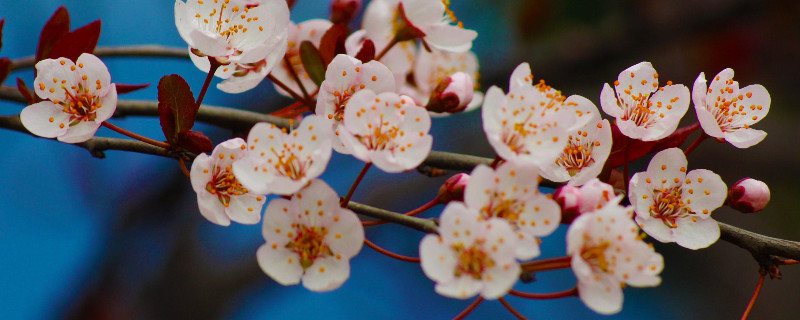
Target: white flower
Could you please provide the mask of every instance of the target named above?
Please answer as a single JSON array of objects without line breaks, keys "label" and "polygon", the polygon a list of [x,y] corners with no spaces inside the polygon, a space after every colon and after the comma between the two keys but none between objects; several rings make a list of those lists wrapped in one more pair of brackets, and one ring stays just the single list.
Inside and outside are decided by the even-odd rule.
[{"label": "white flower", "polygon": [[765,138],[766,132],[749,127],[763,119],[768,113],[771,101],[768,91],[762,86],[757,84],[748,86],[740,89],[738,82],[732,80],[734,73],[732,69],[728,68],[721,71],[714,79],[708,88],[703,72],[699,75],[694,85],[692,95],[698,120],[706,134],[716,138],[722,138],[738,148],[747,148],[756,144]]},{"label": "white flower", "polygon": [[288,195],[296,192],[313,179],[322,174],[326,167],[332,153],[330,134],[324,121],[315,115],[305,117],[297,129],[288,133],[272,124],[266,123],[258,123],[251,130],[248,136],[249,153],[247,157],[233,164],[233,171],[245,187],[257,193]]},{"label": "white flower", "polygon": [[687,161],[683,151],[677,148],[670,148],[657,153],[650,162],[646,172],[636,173],[630,181],[629,199],[636,212],[636,221],[646,233],[661,242],[675,242],[684,247],[694,250],[707,247],[718,240],[720,232],[717,222],[710,217],[711,212],[722,205],[727,195],[727,187],[718,175],[708,170],[698,169],[687,172]]},{"label": "white flower", "polygon": [[365,11],[363,21],[363,28],[369,33],[370,38],[390,40],[405,26],[411,28],[422,37],[423,41],[433,48],[455,52],[462,52],[467,51],[472,47],[472,42],[477,36],[477,32],[462,28],[460,24],[456,27],[450,24],[454,19],[454,15],[441,0],[374,0],[368,5]]},{"label": "white flower", "polygon": [[[217,88],[228,93],[240,93],[255,88],[271,71],[282,59],[287,49],[287,42],[285,38],[272,38],[269,47],[271,49],[265,58],[256,62],[246,63],[239,63],[233,62],[229,64],[220,66],[215,73],[216,76],[225,80],[217,84]],[[210,63],[207,58],[198,56],[190,50],[189,55],[192,61],[198,69],[207,73],[210,68]]]},{"label": "white flower", "polygon": [[27,130],[38,136],[49,138],[54,138],[67,143],[78,143],[86,141],[92,137],[103,122],[111,117],[116,109],[117,99],[117,93],[115,85],[110,82],[110,75],[107,68],[100,59],[90,53],[82,53],[76,63],[66,58],[40,60],[36,65],[37,76],[34,82],[36,95],[45,100],[29,106],[23,109],[20,115],[21,121]]},{"label": "white flower", "polygon": [[[312,19],[290,27],[289,32],[288,50],[286,52],[286,58],[292,66],[289,66],[285,61],[278,64],[272,71],[272,75],[296,93],[301,93],[300,87],[292,75],[289,67],[291,67],[306,90],[310,94],[318,88],[315,82],[311,79],[302,63],[300,55],[300,46],[303,41],[310,41],[315,47],[319,48],[323,34],[333,25],[330,21],[322,19]],[[284,96],[291,97],[288,93],[275,84],[275,90]]]},{"label": "white flower", "polygon": [[341,286],[350,274],[349,260],[359,252],[364,240],[364,230],[358,217],[350,210],[339,207],[339,198],[333,189],[321,180],[313,180],[308,187],[301,190],[289,200],[278,198],[272,200],[265,211],[262,233],[266,243],[257,250],[257,260],[262,270],[277,282],[283,285],[294,285],[302,281],[304,287],[312,291],[320,292],[333,290]]},{"label": "white flower", "polygon": [[428,156],[432,146],[432,136],[428,134],[431,124],[430,117],[425,109],[414,104],[413,99],[407,96],[402,96],[392,92],[385,92],[377,95],[369,89],[363,89],[351,96],[344,114],[344,130],[340,131],[340,138],[349,152],[355,157],[363,161],[374,163],[378,168],[391,173],[405,171],[416,167]]},{"label": "white flower", "polygon": [[[450,90],[458,92],[459,104],[464,104],[463,112],[471,111],[479,107],[483,99],[483,94],[479,91],[474,90],[474,81],[479,78],[477,57],[473,52],[453,53],[435,49],[430,52],[420,49],[414,63],[414,86],[406,85],[404,92],[408,92],[421,105],[427,105],[431,96],[440,84],[455,75],[457,79],[450,79],[448,86]],[[460,85],[457,90],[452,85]],[[468,81],[469,87],[465,86]]]},{"label": "white flower", "polygon": [[561,217],[561,211],[557,203],[538,191],[538,167],[531,165],[523,165],[512,162],[505,162],[495,170],[485,165],[479,165],[472,172],[464,194],[465,205],[470,209],[478,211],[482,219],[498,218],[507,221],[513,229],[513,233],[517,238],[517,244],[515,250],[515,257],[521,260],[532,259],[540,254],[537,237],[543,237],[550,234],[558,227]]},{"label": "white flower", "polygon": [[600,120],[595,123],[589,123],[580,129],[569,134],[567,146],[563,150],[560,156],[553,162],[545,166],[541,172],[542,176],[549,180],[557,182],[569,181],[569,185],[579,186],[599,175],[611,151],[612,143],[611,127],[608,120]]},{"label": "white flower", "polygon": [[680,120],[689,108],[689,90],[683,85],[672,85],[671,81],[667,81],[667,86],[658,88],[658,74],[649,62],[641,62],[622,71],[614,83],[614,90],[606,83],[601,93],[601,105],[604,112],[616,118],[616,124],[622,133],[631,138],[647,141],[659,140],[674,132]]},{"label": "white flower", "polygon": [[444,296],[461,299],[466,299],[478,294],[487,299],[497,299],[507,293],[519,277],[520,267],[514,257],[514,249],[517,239],[508,223],[500,219],[482,220],[477,210],[465,207],[462,203],[452,202],[445,207],[440,219],[439,235],[425,235],[420,244],[421,267],[426,275],[436,282],[435,291]]},{"label": "white flower", "polygon": [[661,280],[659,274],[663,268],[663,257],[654,251],[652,247],[642,241],[638,235],[638,229],[630,218],[630,210],[617,205],[610,205],[588,214],[584,214],[575,219],[567,231],[567,253],[572,257],[571,266],[578,281],[578,293],[581,300],[591,309],[602,314],[611,314],[619,312],[622,308],[623,296],[621,287],[622,283],[636,287],[647,287],[660,285]]},{"label": "white flower", "polygon": [[197,55],[214,57],[221,63],[233,62],[242,64],[253,63],[262,60],[272,51],[276,49],[276,44],[286,41],[289,23],[289,12],[285,0],[267,0],[255,7],[249,7],[245,1],[239,0],[189,0],[185,3],[181,0],[175,0],[175,13],[176,25],[180,35]]},{"label": "white flower", "polygon": [[340,133],[343,129],[344,114],[345,108],[351,96],[361,89],[369,89],[376,93],[391,92],[395,91],[395,80],[390,70],[380,62],[374,60],[367,63],[362,62],[347,55],[339,54],[333,59],[329,65],[317,99],[316,114],[321,118],[327,120],[332,130],[333,146],[336,151],[342,153],[348,153],[339,138]]},{"label": "white flower", "polygon": [[213,223],[224,226],[230,225],[231,220],[237,222],[245,224],[254,224],[260,222],[261,212],[266,197],[262,194],[254,194],[241,185],[232,171],[232,166],[234,162],[247,156],[247,146],[244,140],[240,138],[235,138],[226,141],[216,146],[211,155],[201,154],[196,157],[192,164],[190,176],[193,189],[197,194],[197,199],[201,214],[207,219]]},{"label": "white flower", "polygon": [[[395,79],[395,83],[399,85],[405,83],[407,77],[412,68],[416,57],[417,47],[412,41],[405,41],[397,44],[390,49],[379,61],[389,68],[393,74]],[[362,49],[363,43],[367,40],[372,41],[377,54],[390,43],[388,39],[368,37],[366,30],[361,29],[351,34],[345,41],[345,47],[349,56],[356,56],[358,52]]]}]

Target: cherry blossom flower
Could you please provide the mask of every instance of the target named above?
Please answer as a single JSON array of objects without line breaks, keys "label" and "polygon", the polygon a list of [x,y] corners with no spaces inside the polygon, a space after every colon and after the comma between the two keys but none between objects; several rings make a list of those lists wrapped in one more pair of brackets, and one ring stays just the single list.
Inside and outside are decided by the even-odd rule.
[{"label": "cherry blossom flower", "polygon": [[563,150],[560,156],[553,162],[544,167],[541,173],[543,177],[551,181],[560,182],[568,181],[569,185],[579,186],[591,179],[596,177],[601,171],[610,153],[612,144],[611,129],[608,120],[601,120],[594,123],[590,123],[568,136],[568,141],[567,145]]},{"label": "cherry blossom flower", "polygon": [[473,41],[477,36],[477,32],[463,28],[460,21],[456,27],[450,24],[455,22],[455,16],[449,9],[445,2],[425,0],[376,0],[370,2],[365,12],[363,20],[363,27],[369,34],[371,38],[389,40],[400,33],[407,33],[407,35],[400,35],[401,40],[408,40],[412,37],[420,37],[424,43],[433,48],[455,52],[464,52],[470,49]]},{"label": "cherry blossom flower", "polygon": [[553,197],[562,209],[562,223],[570,223],[579,215],[601,209],[610,204],[616,205],[622,200],[622,196],[616,196],[612,186],[601,181],[594,177],[579,188],[571,185],[566,185],[561,187],[554,192]]},{"label": "cherry blossom flower", "polygon": [[616,118],[616,124],[622,133],[631,138],[647,141],[659,140],[675,131],[680,120],[689,108],[689,90],[683,85],[673,85],[671,81],[667,81],[667,86],[658,87],[658,74],[649,62],[641,62],[622,71],[614,82],[614,90],[606,83],[601,93],[601,105],[604,112]]},{"label": "cherry blossom flower", "polygon": [[[458,72],[445,78],[433,91],[426,105],[426,109],[432,112],[432,116],[437,116],[448,115],[453,113],[469,111],[477,107],[482,99],[479,95],[478,99],[473,99],[474,91],[474,85],[471,77],[465,73]],[[472,102],[477,101],[477,103]]]},{"label": "cherry blossom flower", "polygon": [[340,131],[344,130],[343,125],[345,108],[351,96],[361,89],[369,89],[376,93],[389,92],[395,92],[395,80],[390,70],[380,62],[374,61],[364,63],[347,55],[341,54],[335,57],[329,65],[317,99],[316,114],[323,119],[327,119],[332,130],[333,146],[336,151],[342,153],[349,153],[339,139]]},{"label": "cherry blossom flower", "polygon": [[[410,72],[416,58],[417,47],[412,41],[404,41],[393,46],[379,61],[389,68],[394,76],[397,87],[405,83],[408,75]],[[372,41],[376,50],[381,50],[389,44],[389,39],[368,37],[366,30],[362,29],[351,34],[345,41],[345,47],[348,55],[355,56],[362,48],[365,41],[368,40]],[[410,92],[399,92],[403,94],[410,94]]]},{"label": "cherry blossom flower", "polygon": [[262,60],[273,51],[283,49],[282,42],[286,40],[289,23],[289,12],[285,0],[262,0],[260,5],[254,7],[242,0],[226,0],[222,1],[200,0],[175,1],[175,13],[176,25],[180,35],[196,55],[214,57],[221,63],[235,62],[241,64],[254,63]]},{"label": "cherry blossom flower", "polygon": [[[476,109],[482,103],[483,95],[480,91],[474,90],[474,82],[479,76],[478,70],[479,66],[477,58],[473,52],[453,53],[435,49],[430,52],[420,49],[414,63],[414,85],[406,84],[400,91],[415,98],[419,105],[428,105],[431,97],[443,82],[447,81],[447,89],[443,88],[438,94],[441,95],[445,92],[454,92],[459,99],[459,107],[465,112]],[[445,115],[450,113],[433,113],[432,117],[438,114]],[[450,77],[460,73],[455,79]]]},{"label": "cherry blossom flower", "polygon": [[[289,29],[288,51],[286,51],[286,58],[291,66],[287,65],[285,61],[277,65],[272,71],[272,75],[296,93],[301,93],[300,88],[291,72],[294,71],[300,81],[308,93],[310,93],[317,89],[316,83],[311,79],[302,63],[300,55],[300,46],[303,41],[310,41],[315,47],[319,47],[322,38],[325,33],[332,25],[330,21],[322,19],[312,19],[296,25],[292,24]],[[284,96],[291,97],[291,95],[275,84],[275,90]],[[289,67],[293,68],[290,71]]]},{"label": "cherry blossom flower", "polygon": [[727,195],[727,187],[718,175],[706,169],[696,169],[687,173],[687,161],[683,151],[677,148],[670,148],[657,153],[650,162],[646,172],[636,173],[631,180],[629,190],[629,199],[636,212],[636,221],[646,233],[661,242],[675,242],[679,245],[694,250],[707,247],[718,240],[720,233],[718,223],[710,217],[711,212],[722,205]]},{"label": "cherry blossom flower", "polygon": [[738,148],[747,148],[760,142],[765,138],[766,132],[749,127],[763,119],[768,113],[771,100],[768,91],[762,86],[757,84],[748,86],[740,89],[738,82],[732,80],[734,73],[732,69],[728,68],[721,71],[714,79],[708,88],[704,73],[700,74],[695,82],[692,93],[692,97],[698,119],[705,133],[716,138],[724,139]]},{"label": "cherry blossom flower", "polygon": [[630,219],[630,209],[615,205],[609,205],[588,214],[584,214],[575,219],[567,231],[567,253],[572,257],[571,266],[576,277],[579,297],[590,309],[602,314],[611,314],[619,312],[622,308],[623,298],[621,283],[637,287],[648,287],[660,285],[661,280],[659,275],[663,268],[663,257],[650,246],[641,240],[636,224]]},{"label": "cherry blossom flower", "polygon": [[507,221],[513,230],[513,234],[517,237],[517,244],[515,250],[515,257],[522,260],[532,259],[540,254],[537,237],[542,237],[550,234],[558,227],[561,217],[561,212],[557,203],[538,191],[538,180],[539,171],[536,166],[519,164],[512,162],[505,162],[495,170],[481,164],[472,171],[464,196],[465,205],[469,208],[478,211],[482,219],[498,218]]},{"label": "cherry blossom flower", "polygon": [[430,234],[425,236],[420,243],[421,266],[425,275],[436,282],[435,291],[444,296],[461,299],[466,299],[478,294],[487,299],[497,299],[507,293],[519,277],[520,267],[514,257],[516,239],[510,225],[505,221],[498,219],[482,220],[477,210],[465,207],[461,202],[452,202],[446,206],[440,218],[439,235]]},{"label": "cherry blossom flower", "polygon": [[[282,59],[287,49],[287,42],[285,37],[283,38],[271,38],[270,48],[273,48],[264,59],[255,62],[247,63],[239,63],[233,62],[227,65],[222,65],[216,71],[214,75],[225,80],[217,84],[217,88],[228,93],[240,93],[255,88],[270,72]],[[198,56],[190,50],[189,56],[197,68],[206,73],[210,70],[210,63],[207,58]]]},{"label": "cherry blossom flower", "polygon": [[287,195],[295,193],[310,181],[323,173],[330,159],[332,152],[330,134],[326,128],[326,123],[315,115],[308,116],[300,123],[299,127],[288,133],[272,124],[268,123],[258,123],[251,130],[248,136],[249,155],[233,164],[234,173],[245,187],[257,193]]},{"label": "cherry blossom flower", "polygon": [[308,187],[301,190],[289,200],[277,198],[270,202],[265,212],[262,233],[266,243],[257,249],[257,261],[263,271],[281,285],[294,285],[302,281],[303,286],[312,291],[321,292],[333,290],[341,286],[350,274],[349,260],[359,252],[364,240],[364,230],[358,217],[350,210],[339,207],[339,198],[335,191],[322,180],[312,180]]},{"label": "cherry blossom flower", "polygon": [[743,213],[751,213],[761,211],[770,202],[770,191],[768,186],[762,181],[750,178],[746,178],[738,181],[729,189],[727,200],[729,206]]},{"label": "cherry blossom flower", "polygon": [[36,95],[45,100],[28,106],[21,111],[20,118],[22,123],[28,131],[38,136],[49,138],[56,138],[60,141],[68,143],[78,143],[86,141],[92,137],[103,122],[111,117],[116,109],[117,99],[117,93],[115,85],[111,83],[110,75],[107,68],[101,60],[92,54],[84,53],[79,56],[76,63],[66,58],[52,59],[45,59],[36,63],[37,76],[34,82]]},{"label": "cherry blossom flower", "polygon": [[234,162],[247,156],[247,146],[244,140],[240,138],[235,138],[226,141],[216,146],[211,155],[201,154],[196,157],[192,164],[190,175],[192,186],[197,195],[197,199],[201,214],[207,219],[213,223],[227,227],[233,221],[245,224],[254,224],[259,222],[261,218],[261,210],[265,201],[265,195],[252,193],[240,183],[232,171],[232,167]]},{"label": "cherry blossom flower", "polygon": [[368,89],[362,89],[351,96],[344,114],[344,130],[340,131],[340,138],[349,152],[355,157],[366,162],[371,162],[384,171],[392,173],[408,170],[416,167],[426,158],[432,147],[432,136],[428,134],[431,124],[431,119],[426,110],[415,105],[412,98],[391,92],[376,94]]}]

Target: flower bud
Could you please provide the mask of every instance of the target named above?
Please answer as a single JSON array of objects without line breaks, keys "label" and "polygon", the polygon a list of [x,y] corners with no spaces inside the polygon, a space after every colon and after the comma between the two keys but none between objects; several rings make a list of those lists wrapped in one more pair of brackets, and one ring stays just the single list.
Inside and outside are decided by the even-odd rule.
[{"label": "flower bud", "polygon": [[760,211],[767,205],[770,199],[770,191],[768,187],[764,182],[750,178],[746,178],[738,181],[729,189],[727,201],[729,206],[743,213],[751,213]]},{"label": "flower bud", "polygon": [[582,193],[580,189],[573,186],[565,185],[556,190],[553,196],[553,198],[561,208],[562,212],[562,223],[571,223],[580,213],[580,209],[582,201]]},{"label": "flower bud", "polygon": [[459,173],[448,178],[445,182],[440,188],[439,193],[437,197],[440,203],[447,203],[451,201],[464,201],[464,192],[470,178],[469,174],[463,173]]},{"label": "flower bud", "polygon": [[331,3],[331,8],[330,21],[335,24],[343,23],[346,24],[353,20],[353,19],[361,9],[362,5],[362,0],[333,0]]},{"label": "flower bud", "polygon": [[603,208],[608,203],[615,200],[617,201],[622,200],[617,198],[614,192],[614,188],[609,184],[602,182],[598,179],[595,178],[584,184],[581,188],[582,199],[579,211],[582,213],[593,211]]},{"label": "flower bud", "polygon": [[471,101],[473,97],[474,86],[472,78],[467,74],[463,72],[457,72],[441,81],[433,91],[426,107],[428,111],[437,112],[442,112],[455,113],[463,111]]}]

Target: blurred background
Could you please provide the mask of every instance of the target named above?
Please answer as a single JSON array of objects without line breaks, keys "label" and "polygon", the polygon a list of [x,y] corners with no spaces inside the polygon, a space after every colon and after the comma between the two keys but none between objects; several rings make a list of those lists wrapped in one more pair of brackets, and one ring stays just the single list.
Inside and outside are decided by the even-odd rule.
[{"label": "blurred background", "polygon": [[[255,249],[263,243],[259,225],[218,227],[200,217],[194,192],[174,160],[109,150],[106,160],[93,158],[84,149],[1,129],[0,175],[0,273],[0,319],[301,319],[314,318],[451,319],[470,303],[437,295],[418,265],[389,259],[366,247],[351,262],[352,277],[338,290],[323,294],[309,292],[300,286],[281,287],[261,272],[255,261]],[[691,86],[700,71],[710,78],[725,67],[733,67],[740,85],[763,84],[772,95],[771,113],[755,127],[770,133],[762,143],[745,150],[707,140],[689,159],[690,168],[707,168],[721,175],[728,185],[747,176],[765,181],[772,189],[772,201],[764,212],[745,216],[724,207],[713,214],[717,220],[774,237],[800,240],[798,131],[800,115],[795,97],[800,69],[800,1],[722,1],[452,0],[451,8],[466,27],[480,32],[473,49],[481,60],[481,83],[484,90],[494,84],[506,89],[509,75],[517,64],[530,61],[534,75],[568,94],[581,94],[597,104],[603,83],[614,81],[620,71],[641,61],[651,61],[663,79]],[[655,249],[666,257],[660,288],[626,289],[623,311],[609,318],[595,314],[575,298],[537,302],[508,296],[508,301],[530,319],[728,319],[740,317],[756,285],[758,266],[747,252],[723,241],[698,252],[656,242]],[[103,1],[99,0],[25,1],[0,0],[0,16],[6,18],[1,55],[16,58],[34,55],[40,29],[60,4],[69,8],[73,29],[102,18],[103,28],[99,46],[154,44],[185,47],[174,26],[172,0]],[[353,200],[403,213],[432,199],[443,178],[429,178],[414,172],[391,175],[372,169]],[[205,75],[184,59],[105,58],[114,82],[130,84],[149,83],[153,86],[120,98],[155,100],[158,78],[174,72],[183,76],[197,93]],[[434,121],[434,149],[493,157],[481,129],[479,111]],[[784,280],[767,280],[750,318],[754,319],[796,319],[800,295],[800,266],[782,268]],[[270,112],[291,102],[276,95],[269,83],[241,95],[228,95],[212,87],[204,103]],[[416,257],[421,232],[388,225],[369,228],[367,238],[393,251]],[[343,195],[363,163],[335,154],[323,178]],[[539,274],[534,283],[517,285],[517,289],[532,292],[552,292],[571,288],[575,281],[569,270]],[[163,137],[157,118],[111,119],[116,125],[158,140]],[[296,22],[328,16],[327,0],[298,0],[291,17]],[[513,318],[497,301],[486,301],[468,319]],[[543,257],[564,256],[564,226],[543,241]],[[219,144],[232,133],[199,123],[197,127]],[[0,114],[18,114],[23,105],[0,101]],[[17,76],[31,84],[32,70],[14,72],[4,85],[14,85]],[[686,126],[696,121],[692,107],[682,122]],[[97,135],[119,137],[105,128]],[[637,171],[647,166],[643,163],[632,166]],[[438,210],[429,211],[427,217],[438,216]]]}]

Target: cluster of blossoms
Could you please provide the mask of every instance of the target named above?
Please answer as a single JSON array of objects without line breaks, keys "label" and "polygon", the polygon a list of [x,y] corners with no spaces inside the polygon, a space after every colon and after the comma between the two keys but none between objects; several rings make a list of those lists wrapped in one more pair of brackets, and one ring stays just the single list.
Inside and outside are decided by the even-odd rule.
[{"label": "cluster of blossoms", "polygon": [[[703,138],[709,136],[744,149],[762,141],[767,133],[751,128],[769,111],[770,97],[765,88],[755,84],[740,89],[731,69],[722,70],[708,85],[702,72],[691,89],[670,81],[659,87],[659,75],[649,62],[641,62],[622,71],[613,85],[605,84],[599,97],[600,109],[589,99],[575,94],[569,96],[533,77],[529,63],[522,63],[511,73],[507,93],[493,85],[484,94],[478,90],[478,60],[470,50],[477,33],[462,27],[445,1],[407,0],[373,0],[366,9],[361,29],[349,34],[324,68],[324,80],[316,81],[301,48],[307,43],[318,49],[335,23],[322,19],[293,23],[285,0],[175,0],[175,22],[197,68],[225,79],[216,86],[229,94],[251,90],[269,75],[281,95],[305,98],[309,113],[287,128],[268,123],[255,124],[246,137],[227,140],[194,158],[189,174],[201,215],[217,225],[262,223],[264,242],[255,255],[262,270],[283,286],[301,283],[311,291],[328,291],[340,287],[350,275],[350,261],[366,241],[361,220],[347,205],[328,184],[320,179],[334,151],[351,156],[391,174],[416,169],[432,151],[431,119],[482,107],[483,130],[497,157],[491,166],[480,164],[468,175],[462,174],[448,180],[437,199],[447,205],[440,216],[437,234],[426,235],[419,244],[421,269],[436,283],[435,291],[447,297],[498,299],[510,292],[526,267],[536,264],[541,240],[568,223],[566,259],[577,278],[577,295],[589,308],[607,315],[621,310],[623,286],[658,286],[664,258],[643,240],[646,234],[658,241],[693,249],[707,248],[720,237],[720,228],[710,214],[725,203],[744,212],[761,211],[769,200],[769,190],[763,182],[745,178],[729,189],[718,175],[702,168],[689,171],[685,152],[678,148],[657,149],[645,172],[635,173],[630,180],[610,185],[617,163],[611,160],[613,152],[625,152],[623,163],[629,163],[627,141],[654,142],[669,140],[693,101]],[[21,111],[22,124],[33,134],[72,143],[86,142],[115,111],[117,91],[103,62],[88,52],[77,59],[44,59],[36,64],[35,92],[42,100]],[[333,17],[348,22],[356,5],[337,0]],[[539,189],[542,178],[562,185],[552,196]],[[355,57],[372,45],[381,52],[364,62]],[[601,110],[614,120],[602,119]],[[631,205],[622,205],[625,196]]]}]

